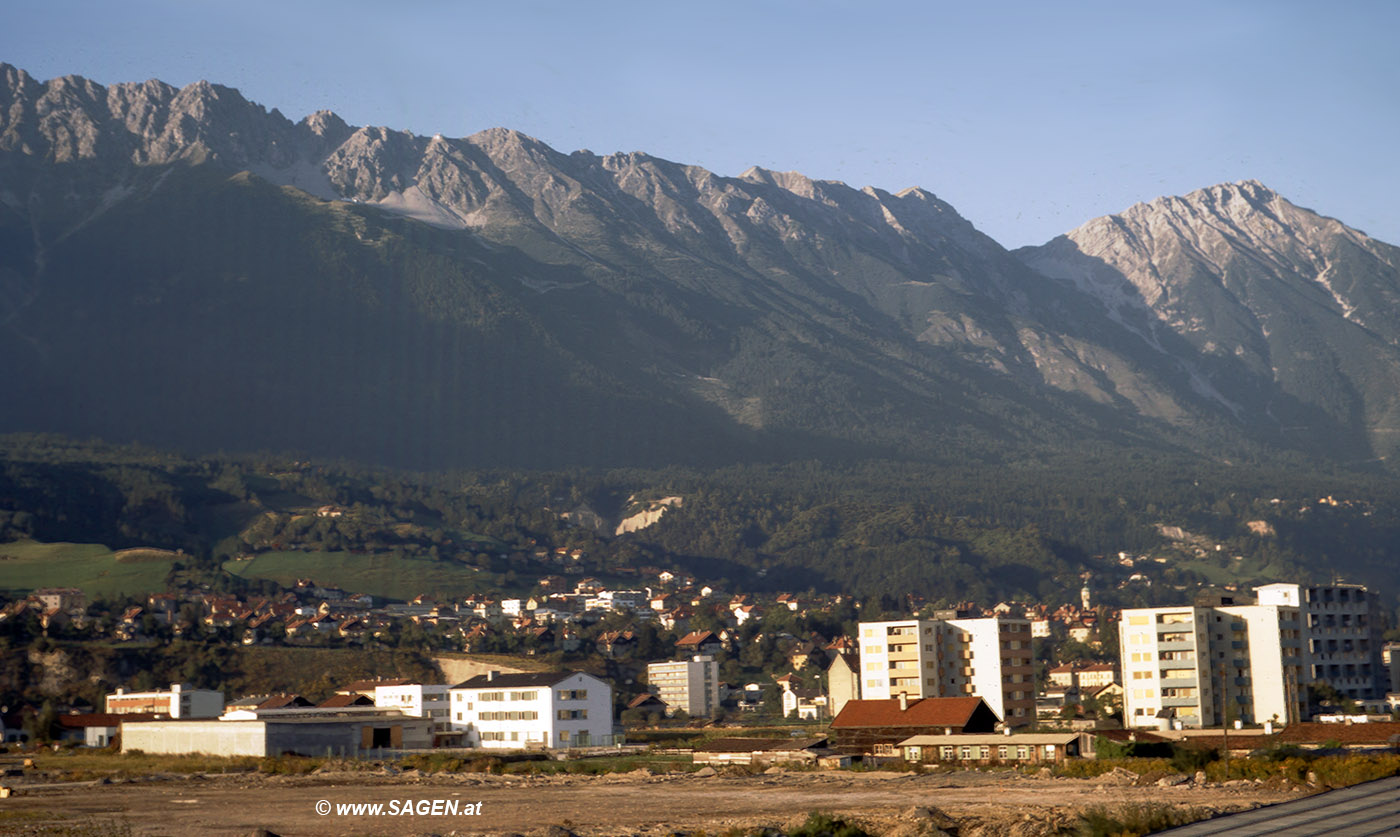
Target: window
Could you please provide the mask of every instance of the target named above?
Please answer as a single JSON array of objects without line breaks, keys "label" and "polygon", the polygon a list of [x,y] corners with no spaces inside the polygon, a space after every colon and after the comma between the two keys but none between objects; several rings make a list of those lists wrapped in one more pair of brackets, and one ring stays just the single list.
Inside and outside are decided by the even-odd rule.
[{"label": "window", "polygon": [[532,701],[537,699],[538,695],[538,691],[519,691],[519,692],[510,692],[510,700],[515,701]]},{"label": "window", "polygon": [[[587,690],[580,689],[578,690],[558,690],[558,700],[587,700]],[[705,676],[708,678],[708,669]]]},{"label": "window", "polygon": [[955,750],[953,746],[947,745],[940,746],[940,758],[943,760],[953,760]]},{"label": "window", "polygon": [[557,712],[557,720],[582,720],[587,719],[587,710],[572,710],[562,709]]},{"label": "window", "polygon": [[998,746],[998,759],[1007,759],[1009,751],[1009,746],[1004,744]]}]

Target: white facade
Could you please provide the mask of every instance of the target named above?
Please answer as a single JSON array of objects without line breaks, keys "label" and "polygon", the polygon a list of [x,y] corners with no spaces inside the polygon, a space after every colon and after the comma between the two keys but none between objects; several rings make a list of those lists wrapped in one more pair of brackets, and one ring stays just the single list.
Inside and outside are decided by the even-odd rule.
[{"label": "white facade", "polygon": [[1172,722],[1184,727],[1210,727],[1237,720],[1255,724],[1270,720],[1286,723],[1300,721],[1305,710],[1303,693],[1298,684],[1306,667],[1299,609],[1281,605],[1251,605],[1245,606],[1145,608],[1124,610],[1120,623],[1125,725],[1140,727],[1160,727]]},{"label": "white facade", "polygon": [[528,674],[502,674],[491,672],[470,679],[449,689],[452,729],[463,732],[465,746],[504,749],[537,748],[564,748],[608,745],[614,742],[611,687],[606,682],[585,673],[559,672]]},{"label": "white facade", "polygon": [[862,699],[891,699],[903,692],[912,698],[978,695],[1010,726],[1029,723],[1035,718],[1034,702],[1035,690],[1030,621],[1024,618],[1001,616],[985,618],[917,619],[860,623],[860,678]]},{"label": "white facade", "polygon": [[224,712],[224,697],[221,691],[195,689],[188,684],[173,684],[168,691],[129,692],[119,689],[113,694],[105,696],[104,712],[116,714],[149,713],[163,714],[175,719],[200,718],[216,718]]},{"label": "white facade", "polygon": [[720,703],[718,665],[713,656],[695,655],[688,660],[649,663],[647,667],[648,683],[657,697],[667,705],[667,715],[682,710],[692,717],[712,717]]},{"label": "white facade", "polygon": [[1304,615],[1308,666],[1303,673],[1305,683],[1326,683],[1345,696],[1362,701],[1381,698],[1387,689],[1386,674],[1382,660],[1382,632],[1381,611],[1375,595],[1359,584],[1305,585],[1279,583],[1255,588],[1259,604],[1285,605],[1298,608]]},{"label": "white facade", "polygon": [[408,716],[431,718],[434,732],[451,730],[449,691],[450,687],[446,684],[400,684],[398,685],[376,686],[374,692],[374,700],[376,708],[395,709]]}]

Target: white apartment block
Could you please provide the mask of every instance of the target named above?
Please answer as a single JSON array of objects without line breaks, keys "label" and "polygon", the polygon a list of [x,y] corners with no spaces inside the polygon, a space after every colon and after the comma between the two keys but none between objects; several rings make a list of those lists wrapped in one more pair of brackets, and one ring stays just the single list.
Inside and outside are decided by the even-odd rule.
[{"label": "white apartment block", "polygon": [[683,710],[692,717],[712,717],[720,704],[718,664],[712,655],[695,655],[687,660],[649,663],[647,667],[648,684],[659,699],[667,705],[667,715]]},{"label": "white apartment block", "polygon": [[449,688],[448,684],[396,684],[376,686],[374,690],[374,700],[376,708],[396,709],[405,715],[431,719],[433,732],[438,733],[451,731]]},{"label": "white apartment block", "polygon": [[224,694],[220,691],[195,689],[189,684],[172,684],[168,691],[127,692],[119,688],[114,694],[105,696],[104,711],[111,714],[151,713],[167,715],[173,719],[200,718],[216,718],[224,713]]},{"label": "white apartment block", "polygon": [[1139,727],[1156,727],[1171,724],[1195,728],[1216,726],[1238,720],[1248,723],[1293,722],[1303,719],[1307,700],[1300,683],[1306,665],[1299,609],[1280,605],[1221,606],[1217,607],[1191,606],[1123,610],[1119,625],[1122,661],[1125,725]]},{"label": "white apartment block", "polygon": [[1308,667],[1304,672],[1304,683],[1326,683],[1345,696],[1361,701],[1382,699],[1387,688],[1386,674],[1382,660],[1384,627],[1377,595],[1360,585],[1343,584],[1325,585],[1305,585],[1281,583],[1255,587],[1259,605],[1272,604],[1298,608],[1304,616]]},{"label": "white apartment block", "polygon": [[979,695],[1009,727],[1033,722],[1035,715],[1035,689],[1030,620],[1015,617],[957,618],[955,613],[945,612],[939,618],[860,623],[860,675],[862,699],[891,699],[903,693],[913,698]]},{"label": "white apartment block", "polygon": [[511,674],[489,673],[471,678],[450,689],[451,723],[454,730],[464,733],[464,746],[505,749],[538,748],[556,749],[608,745],[614,743],[612,712],[612,691],[609,684],[589,674],[577,672],[558,672]]}]

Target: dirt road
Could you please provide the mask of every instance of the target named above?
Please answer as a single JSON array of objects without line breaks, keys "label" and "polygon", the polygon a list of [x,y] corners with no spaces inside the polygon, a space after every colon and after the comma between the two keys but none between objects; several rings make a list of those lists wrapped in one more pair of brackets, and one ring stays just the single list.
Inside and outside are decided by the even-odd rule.
[{"label": "dirt road", "polygon": [[[980,834],[1043,835],[1085,806],[1160,803],[1225,811],[1297,798],[1299,791],[1253,787],[1135,787],[1090,780],[1034,778],[1002,773],[913,774],[792,772],[739,777],[678,774],[649,775],[640,771],[624,775],[527,777],[461,774],[414,777],[354,773],[285,777],[250,774],[198,777],[173,777],[107,784],[19,787],[15,796],[0,801],[0,833],[17,834],[250,835],[262,828],[285,837],[384,834],[562,834],[564,829],[580,835],[720,833],[733,828],[793,826],[815,810],[858,822],[875,834],[922,835],[955,821],[961,837]],[[339,807],[354,804],[383,805],[378,813]],[[321,801],[329,804],[329,814],[317,810]]]}]

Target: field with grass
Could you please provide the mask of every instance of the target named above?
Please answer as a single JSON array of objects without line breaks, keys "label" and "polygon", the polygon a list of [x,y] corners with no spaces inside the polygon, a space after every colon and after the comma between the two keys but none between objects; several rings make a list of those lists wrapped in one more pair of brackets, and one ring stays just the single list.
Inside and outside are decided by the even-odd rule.
[{"label": "field with grass", "polygon": [[46,543],[24,540],[0,544],[0,589],[8,593],[25,593],[42,587],[73,587],[81,589],[90,597],[98,595],[128,595],[162,591],[166,587],[164,581],[174,561],[179,560],[179,555],[164,550],[136,549],[115,552],[99,544]]},{"label": "field with grass", "polygon": [[224,562],[223,569],[231,574],[250,579],[270,579],[286,586],[294,585],[298,579],[309,578],[323,584],[333,584],[349,592],[364,593],[391,599],[408,600],[420,594],[445,597],[458,597],[481,591],[492,586],[496,577],[459,563],[415,557],[398,557],[388,554],[359,554],[348,552],[273,551],[260,554],[249,560]]}]

